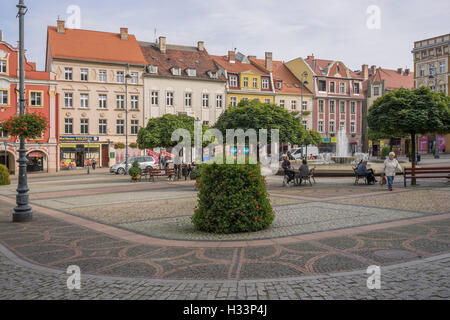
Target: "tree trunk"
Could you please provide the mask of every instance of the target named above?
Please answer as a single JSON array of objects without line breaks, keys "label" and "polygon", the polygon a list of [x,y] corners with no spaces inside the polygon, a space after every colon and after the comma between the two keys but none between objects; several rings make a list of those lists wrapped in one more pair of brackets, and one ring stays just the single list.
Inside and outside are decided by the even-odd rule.
[{"label": "tree trunk", "polygon": [[412,147],[411,145],[412,151],[412,155],[411,159],[412,167],[412,174],[411,185],[416,185],[415,173],[414,170],[416,166],[416,136],[415,132],[411,132],[411,139]]},{"label": "tree trunk", "polygon": [[307,151],[308,145],[305,145],[305,149],[306,147],[305,152],[306,160],[308,158],[308,154]]}]

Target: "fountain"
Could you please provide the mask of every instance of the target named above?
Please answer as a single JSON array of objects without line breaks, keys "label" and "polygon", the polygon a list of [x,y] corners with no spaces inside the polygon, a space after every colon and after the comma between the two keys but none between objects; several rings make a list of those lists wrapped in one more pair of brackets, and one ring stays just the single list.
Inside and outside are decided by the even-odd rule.
[{"label": "fountain", "polygon": [[356,159],[354,157],[350,155],[349,148],[348,138],[346,132],[345,126],[341,126],[337,134],[336,154],[330,158],[336,163],[343,164],[347,164],[351,163]]}]

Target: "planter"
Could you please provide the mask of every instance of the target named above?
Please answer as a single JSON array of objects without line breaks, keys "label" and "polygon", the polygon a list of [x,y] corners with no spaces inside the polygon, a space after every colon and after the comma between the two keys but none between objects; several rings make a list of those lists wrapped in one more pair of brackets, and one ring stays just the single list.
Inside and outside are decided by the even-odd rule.
[{"label": "planter", "polygon": [[131,177],[132,181],[136,181],[140,179],[140,175],[135,175],[137,176],[133,176]]}]

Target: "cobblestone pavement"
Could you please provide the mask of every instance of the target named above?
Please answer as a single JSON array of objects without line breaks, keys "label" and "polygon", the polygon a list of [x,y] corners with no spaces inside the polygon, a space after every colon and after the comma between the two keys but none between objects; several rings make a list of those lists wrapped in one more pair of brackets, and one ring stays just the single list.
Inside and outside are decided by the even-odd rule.
[{"label": "cobblestone pavement", "polygon": [[126,279],[98,276],[81,275],[81,288],[70,290],[66,287],[69,274],[31,265],[18,259],[2,246],[0,246],[0,299],[43,299],[47,300],[60,299],[131,299],[182,300],[230,300],[237,299],[260,300],[284,300],[365,299],[450,299],[450,255],[446,254],[422,260],[381,268],[380,281],[380,289],[367,289],[367,280],[370,275],[364,270],[348,273],[292,278],[283,280],[197,281],[134,279],[130,278]]}]

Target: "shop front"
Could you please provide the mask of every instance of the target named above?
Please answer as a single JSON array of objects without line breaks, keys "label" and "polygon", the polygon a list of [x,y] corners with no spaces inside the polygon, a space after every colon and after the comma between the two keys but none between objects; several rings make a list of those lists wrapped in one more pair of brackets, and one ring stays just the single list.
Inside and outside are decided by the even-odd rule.
[{"label": "shop front", "polygon": [[90,164],[95,160],[96,164],[101,164],[101,155],[102,145],[98,143],[99,137],[74,137],[60,136],[60,168],[63,170],[68,170],[76,168],[82,168]]},{"label": "shop front", "polygon": [[47,172],[47,156],[43,152],[36,150],[37,151],[32,151],[27,154],[27,172],[43,172],[43,171]]}]

